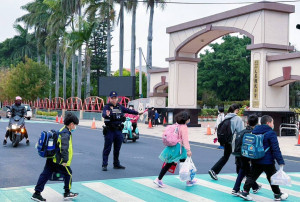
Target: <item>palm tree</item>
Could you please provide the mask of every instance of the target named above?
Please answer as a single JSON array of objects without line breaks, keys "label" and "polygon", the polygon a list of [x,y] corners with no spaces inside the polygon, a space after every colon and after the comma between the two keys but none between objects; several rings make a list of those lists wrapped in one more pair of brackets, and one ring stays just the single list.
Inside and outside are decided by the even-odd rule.
[{"label": "palm tree", "polygon": [[133,0],[129,2],[128,1],[127,9],[132,12],[132,17],[131,40],[131,72],[131,76],[135,76],[135,66],[136,48],[136,11],[138,2],[137,0]]},{"label": "palm tree", "polygon": [[85,0],[84,2],[89,5],[88,6],[86,10],[86,14],[90,17],[87,18],[92,18],[92,19],[97,17],[99,21],[106,21],[107,25],[107,31],[106,29],[107,35],[107,69],[106,67],[107,76],[111,76],[111,30],[111,26],[114,25],[115,21],[115,15],[114,4],[114,0],[105,0],[101,1],[97,0]]},{"label": "palm tree", "polygon": [[17,48],[13,54],[13,58],[21,58],[25,60],[25,56],[31,57],[32,55],[32,51],[34,46],[33,41],[34,40],[32,36],[28,31],[28,28],[24,28],[20,25],[18,24],[14,26],[15,30],[20,34],[15,37],[18,41],[18,44],[20,44],[20,46],[18,49]]},{"label": "palm tree", "polygon": [[119,0],[120,6],[119,16],[120,22],[120,28],[119,45],[119,68],[120,76],[123,76],[123,64],[124,48],[124,0]]},{"label": "palm tree", "polygon": [[85,45],[85,55],[86,75],[86,91],[85,98],[90,96],[90,72],[91,58],[90,60],[91,55],[91,51],[89,45],[89,41],[93,30],[95,25],[95,23],[90,23],[86,21],[82,20],[81,21],[82,29],[71,33],[71,43],[73,47],[78,48],[83,46],[81,45]]},{"label": "palm tree", "polygon": [[[153,31],[153,24],[154,8],[159,4],[162,9],[164,9],[164,6],[166,1],[164,0],[148,0],[146,1],[147,9],[150,9],[150,13],[149,24],[148,33],[147,56],[147,70],[151,69],[152,67],[152,49]],[[147,74],[147,97],[149,96],[150,88],[150,74]]]}]

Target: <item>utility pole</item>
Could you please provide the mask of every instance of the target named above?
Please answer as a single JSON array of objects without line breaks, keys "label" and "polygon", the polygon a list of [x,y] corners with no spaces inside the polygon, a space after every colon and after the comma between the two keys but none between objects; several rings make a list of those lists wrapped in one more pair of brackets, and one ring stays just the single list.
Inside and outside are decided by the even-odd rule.
[{"label": "utility pole", "polygon": [[139,97],[141,98],[143,97],[142,92],[142,50],[140,46],[139,49]]}]

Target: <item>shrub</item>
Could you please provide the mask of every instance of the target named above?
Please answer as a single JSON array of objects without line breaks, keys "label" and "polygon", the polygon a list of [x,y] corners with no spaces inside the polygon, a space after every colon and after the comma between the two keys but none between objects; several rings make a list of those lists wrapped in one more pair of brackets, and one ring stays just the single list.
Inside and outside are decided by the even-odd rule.
[{"label": "shrub", "polygon": [[37,111],[37,115],[50,116],[57,116],[58,114],[58,112],[57,111],[49,112],[41,111]]}]

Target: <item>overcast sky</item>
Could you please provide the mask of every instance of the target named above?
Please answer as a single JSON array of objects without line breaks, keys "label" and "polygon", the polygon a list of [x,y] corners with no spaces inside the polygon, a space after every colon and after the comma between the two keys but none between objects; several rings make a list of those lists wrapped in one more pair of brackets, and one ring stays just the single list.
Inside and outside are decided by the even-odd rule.
[{"label": "overcast sky", "polygon": [[[159,8],[156,9],[154,14],[153,55],[153,66],[164,67],[168,67],[168,63],[164,60],[168,57],[169,43],[169,37],[166,33],[166,28],[173,25],[201,18],[243,6],[248,4],[217,5],[188,5],[168,4],[163,11]],[[13,37],[16,33],[13,27],[16,18],[20,17],[25,13],[19,8],[32,0],[0,0],[0,42],[4,41],[7,38]],[[137,47],[142,47],[144,53],[146,58],[147,46],[147,39],[149,16],[145,6],[140,4],[137,11],[136,39]],[[300,24],[300,2],[295,3],[286,3],[289,4],[295,5],[296,12],[290,15],[290,42],[300,51],[300,31],[295,28],[296,24]],[[125,14],[125,25],[124,64],[124,68],[130,68],[131,29],[131,14]],[[112,69],[114,70],[118,69],[119,52],[119,30],[117,25],[115,25],[113,34],[112,61]],[[237,0],[233,1],[223,0],[177,0],[175,1],[188,2],[250,2],[257,2],[259,1],[247,0],[241,1]],[[138,54],[136,59],[136,65],[138,65]]]}]

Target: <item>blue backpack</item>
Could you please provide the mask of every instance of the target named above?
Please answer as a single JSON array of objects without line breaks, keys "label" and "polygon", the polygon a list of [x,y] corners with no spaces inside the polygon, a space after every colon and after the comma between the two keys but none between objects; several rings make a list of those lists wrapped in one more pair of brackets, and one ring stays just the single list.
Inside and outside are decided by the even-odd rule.
[{"label": "blue backpack", "polygon": [[264,134],[254,135],[256,134],[246,133],[243,138],[242,147],[241,152],[242,156],[246,157],[250,159],[259,159],[265,156],[265,154],[269,149],[271,147],[268,147],[265,151],[263,144]]},{"label": "blue backpack", "polygon": [[57,143],[59,132],[54,130],[52,130],[47,132],[46,131],[42,131],[38,142],[36,146],[39,155],[44,158],[53,158],[59,149]]}]

